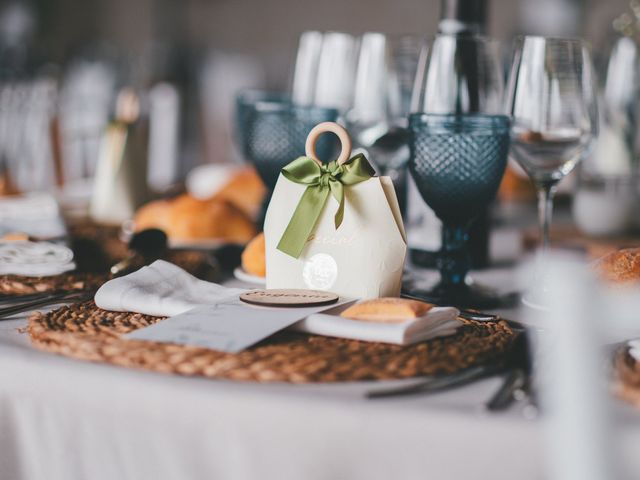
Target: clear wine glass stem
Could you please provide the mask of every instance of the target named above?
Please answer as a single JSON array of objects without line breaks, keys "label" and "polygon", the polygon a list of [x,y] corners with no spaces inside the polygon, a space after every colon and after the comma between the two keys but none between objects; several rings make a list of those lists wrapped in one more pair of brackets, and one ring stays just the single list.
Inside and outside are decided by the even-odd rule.
[{"label": "clear wine glass stem", "polygon": [[549,230],[552,218],[553,200],[556,190],[556,186],[553,184],[543,184],[538,186],[537,192],[538,196],[538,218],[539,222],[541,243],[540,246],[540,252],[543,256],[547,252],[549,244]]}]

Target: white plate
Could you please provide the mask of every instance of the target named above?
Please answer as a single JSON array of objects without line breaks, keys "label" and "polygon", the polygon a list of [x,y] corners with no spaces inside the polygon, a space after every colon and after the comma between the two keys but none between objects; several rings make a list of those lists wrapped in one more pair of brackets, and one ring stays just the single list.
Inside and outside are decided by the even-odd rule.
[{"label": "white plate", "polygon": [[241,267],[234,268],[234,274],[235,278],[241,281],[258,285],[262,286],[266,286],[266,278],[250,274]]}]

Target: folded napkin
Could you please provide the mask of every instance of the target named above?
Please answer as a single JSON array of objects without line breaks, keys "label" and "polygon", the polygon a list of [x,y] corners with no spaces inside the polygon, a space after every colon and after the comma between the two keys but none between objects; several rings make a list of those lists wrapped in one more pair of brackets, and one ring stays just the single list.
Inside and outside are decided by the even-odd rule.
[{"label": "folded napkin", "polygon": [[294,325],[294,329],[313,334],[366,341],[389,343],[401,345],[408,345],[438,337],[453,335],[462,324],[458,317],[459,311],[452,307],[435,307],[424,316],[399,323],[388,323],[354,320],[335,315],[321,313],[312,315]]},{"label": "folded napkin", "polygon": [[57,275],[75,269],[75,264],[73,260],[73,252],[65,246],[46,242],[16,241],[0,241],[0,274],[10,274],[33,277]]},{"label": "folded napkin", "polygon": [[[175,316],[197,307],[214,304],[245,291],[241,289],[230,288],[197,279],[177,266],[162,260],[158,260],[152,264],[126,276],[107,281],[96,293],[95,300],[97,306],[105,310],[128,311],[157,316]],[[458,310],[451,307],[435,307],[422,317],[393,324],[352,320],[329,314],[315,314],[293,325],[292,329],[308,333],[367,341],[381,342],[406,345],[433,338],[453,334],[462,323],[457,318]]]},{"label": "folded napkin", "polygon": [[0,235],[16,232],[25,233],[32,237],[43,238],[57,238],[66,235],[66,229],[60,212],[58,204],[54,197],[45,193],[33,193],[29,194],[4,197],[0,198]]},{"label": "folded napkin", "polygon": [[162,260],[158,260],[150,265],[128,275],[108,281],[98,290],[95,296],[95,302],[97,306],[106,310],[135,312],[155,316],[172,316],[180,314],[199,306],[214,304],[225,298],[242,293],[244,290],[225,287],[198,279],[174,264]]}]

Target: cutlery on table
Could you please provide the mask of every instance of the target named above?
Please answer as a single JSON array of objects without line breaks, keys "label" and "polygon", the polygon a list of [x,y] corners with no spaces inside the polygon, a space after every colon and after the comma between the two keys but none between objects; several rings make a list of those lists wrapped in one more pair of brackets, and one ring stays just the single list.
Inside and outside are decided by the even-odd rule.
[{"label": "cutlery on table", "polygon": [[429,378],[426,380],[408,385],[404,385],[386,388],[378,388],[370,390],[366,392],[366,398],[373,399],[387,398],[389,397],[441,392],[451,389],[456,388],[493,375],[494,375],[504,370],[500,365],[481,365],[466,369],[450,375]]},{"label": "cutlery on table", "polygon": [[532,390],[532,360],[527,329],[523,329],[516,332],[517,336],[510,352],[505,362],[507,369],[507,373],[500,387],[487,402],[484,406],[490,411],[503,411],[509,408],[514,402],[527,399],[530,404],[535,406],[536,402]]},{"label": "cutlery on table", "polygon": [[96,289],[92,289],[90,290],[80,290],[72,292],[51,293],[51,294],[13,305],[8,307],[0,308],[0,321],[19,313],[35,309],[36,308],[60,303],[79,302],[88,300],[94,296]]}]

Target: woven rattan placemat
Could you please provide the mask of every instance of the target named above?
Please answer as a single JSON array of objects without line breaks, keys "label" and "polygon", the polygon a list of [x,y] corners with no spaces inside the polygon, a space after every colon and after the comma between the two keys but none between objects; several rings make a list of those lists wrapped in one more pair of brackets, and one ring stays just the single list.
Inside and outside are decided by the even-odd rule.
[{"label": "woven rattan placemat", "polygon": [[505,322],[466,322],[456,335],[405,347],[288,332],[281,332],[251,348],[236,354],[225,353],[201,348],[123,339],[120,335],[162,320],[162,318],[130,313],[111,312],[98,309],[92,301],[60,308],[47,314],[37,313],[30,317],[28,330],[32,343],[39,349],[84,360],[110,363],[122,366],[171,373],[258,382],[291,382],[298,383],[394,379],[450,373],[481,363],[499,362],[512,344],[514,333]]},{"label": "woven rattan placemat", "polygon": [[58,291],[71,291],[97,288],[108,279],[107,274],[81,273],[75,273],[71,272],[53,276],[43,277],[28,277],[16,275],[0,275],[0,294],[9,295],[26,295],[36,293],[40,293]]}]

